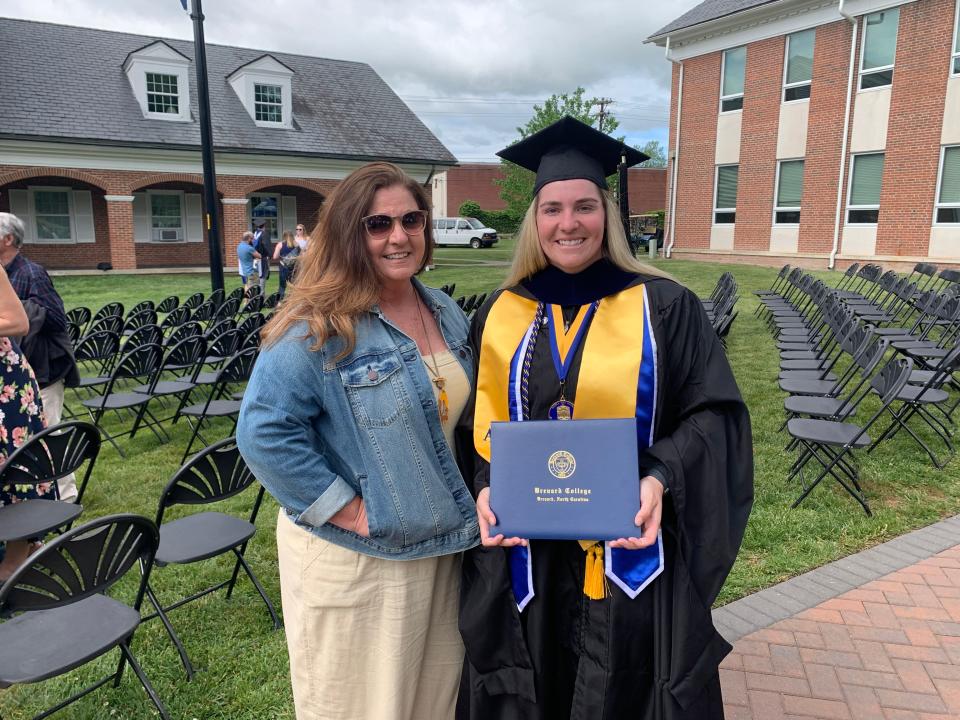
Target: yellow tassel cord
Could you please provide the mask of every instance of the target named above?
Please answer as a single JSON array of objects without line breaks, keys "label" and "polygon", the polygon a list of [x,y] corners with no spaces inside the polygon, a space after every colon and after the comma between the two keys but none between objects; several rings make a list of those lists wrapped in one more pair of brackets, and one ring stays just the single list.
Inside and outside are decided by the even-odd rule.
[{"label": "yellow tassel cord", "polygon": [[579,541],[586,553],[586,560],[583,593],[592,600],[602,600],[606,595],[606,581],[603,550],[603,544],[596,541]]}]

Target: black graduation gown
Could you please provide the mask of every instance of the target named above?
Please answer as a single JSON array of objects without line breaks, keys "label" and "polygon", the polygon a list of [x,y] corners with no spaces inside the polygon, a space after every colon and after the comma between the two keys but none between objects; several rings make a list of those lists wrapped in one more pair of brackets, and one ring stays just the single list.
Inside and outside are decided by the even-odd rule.
[{"label": "black graduation gown", "polygon": [[[732,648],[712,626],[710,609],[738,553],[754,495],[750,420],[724,353],[695,294],[668,279],[627,274],[603,259],[578,275],[567,275],[551,267],[514,289],[518,293],[570,308],[645,282],[658,353],[655,443],[641,456],[641,477],[651,470],[667,482],[662,523],[665,571],[632,601],[612,583],[606,599],[594,602],[583,595],[584,552],[576,542],[532,541],[535,598],[519,614],[510,585],[507,549],[478,547],[464,554],[459,625],[467,651],[457,715],[459,719],[590,720],[625,718],[679,720],[709,720],[723,717],[717,665]],[[541,333],[533,356],[530,377],[530,419],[546,419],[549,406],[559,397],[559,383],[545,335]],[[472,480],[473,494],[489,484],[489,466],[472,448],[473,397],[457,428],[464,477]],[[480,308],[472,323],[471,340],[478,357],[485,319],[499,291]],[[582,342],[567,379],[567,398],[574,401]]]}]

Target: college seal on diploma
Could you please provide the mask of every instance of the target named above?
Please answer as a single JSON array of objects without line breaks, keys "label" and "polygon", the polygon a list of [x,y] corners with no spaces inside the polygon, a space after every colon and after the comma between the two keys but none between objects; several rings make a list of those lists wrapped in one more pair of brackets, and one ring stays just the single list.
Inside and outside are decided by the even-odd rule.
[{"label": "college seal on diploma", "polygon": [[576,461],[573,455],[569,452],[565,450],[558,450],[550,455],[547,463],[549,472],[555,477],[559,479],[565,479],[570,477],[574,472],[576,468]]}]

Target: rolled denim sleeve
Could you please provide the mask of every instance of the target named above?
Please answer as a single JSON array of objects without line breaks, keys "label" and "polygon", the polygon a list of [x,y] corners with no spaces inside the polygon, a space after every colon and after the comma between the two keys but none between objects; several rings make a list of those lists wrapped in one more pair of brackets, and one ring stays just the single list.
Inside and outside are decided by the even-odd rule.
[{"label": "rolled denim sleeve", "polygon": [[315,421],[324,413],[322,353],[309,350],[309,342],[293,338],[289,332],[283,339],[262,351],[257,360],[243,400],[236,433],[240,452],[259,481],[297,521],[313,526],[320,526],[358,494],[349,483],[332,469],[326,455],[327,441],[315,431]]}]

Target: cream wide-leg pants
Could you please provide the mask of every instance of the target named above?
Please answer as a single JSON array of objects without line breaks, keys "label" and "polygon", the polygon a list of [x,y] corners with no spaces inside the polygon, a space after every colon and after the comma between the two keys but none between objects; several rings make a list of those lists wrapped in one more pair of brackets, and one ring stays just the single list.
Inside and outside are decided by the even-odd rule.
[{"label": "cream wide-leg pants", "polygon": [[453,719],[464,652],[457,621],[461,558],[459,554],[416,560],[385,560],[364,555],[332,544],[295,525],[281,508],[277,524],[277,539],[282,602],[297,720],[448,720]]}]

